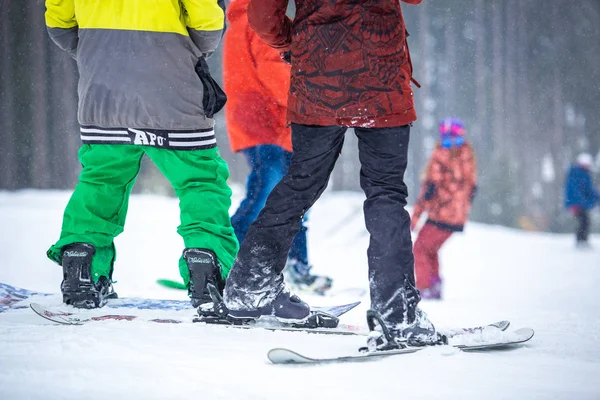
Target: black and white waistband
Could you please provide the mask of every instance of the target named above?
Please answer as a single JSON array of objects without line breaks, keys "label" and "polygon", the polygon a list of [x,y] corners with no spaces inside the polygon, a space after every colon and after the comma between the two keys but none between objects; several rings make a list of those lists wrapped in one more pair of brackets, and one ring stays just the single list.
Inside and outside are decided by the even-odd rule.
[{"label": "black and white waistband", "polygon": [[125,128],[102,128],[91,126],[82,126],[80,129],[81,135],[81,139],[84,144],[128,144],[157,147],[175,150],[193,150],[213,148],[217,146],[214,129],[210,128],[206,129],[174,131]]}]

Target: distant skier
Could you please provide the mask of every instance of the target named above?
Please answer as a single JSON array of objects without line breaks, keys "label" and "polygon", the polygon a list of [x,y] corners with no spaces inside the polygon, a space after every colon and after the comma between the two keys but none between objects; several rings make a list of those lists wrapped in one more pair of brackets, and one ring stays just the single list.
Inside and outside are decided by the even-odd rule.
[{"label": "distant skier", "polygon": [[578,156],[575,164],[573,164],[568,172],[565,184],[565,207],[577,218],[576,239],[576,246],[584,248],[589,246],[588,238],[590,225],[589,210],[593,208],[600,200],[600,195],[594,187],[590,171],[593,165],[593,159],[591,155],[587,153],[583,153]]},{"label": "distant skier", "polygon": [[[270,194],[264,208],[249,229],[226,284],[224,299],[231,316],[241,318],[272,316],[285,321],[301,321],[310,316],[310,307],[286,289],[282,273],[292,240],[300,228],[298,222],[324,191],[342,147],[347,128],[353,126],[359,141],[359,157],[362,167],[360,181],[367,198],[364,204],[365,222],[370,235],[368,254],[371,306],[381,317],[381,321],[394,338],[424,344],[438,341],[439,337],[431,323],[418,306],[420,297],[415,285],[409,214],[405,211],[407,188],[403,180],[407,164],[410,124],[416,120],[411,84],[412,68],[406,40],[406,30],[399,1],[360,2],[345,0],[333,2],[297,2],[294,22],[285,16],[288,0],[251,0],[247,11],[250,24],[262,39],[291,59],[292,67],[287,117],[291,123],[294,154],[288,172]],[[422,0],[404,0],[405,4],[419,4]]]},{"label": "distant skier", "polygon": [[415,230],[423,211],[428,213],[427,221],[419,232],[414,247],[416,282],[423,298],[432,299],[442,299],[442,280],[439,273],[438,252],[447,239],[455,232],[462,231],[469,215],[473,198],[475,193],[477,178],[474,152],[470,144],[465,137],[465,131],[464,124],[458,118],[445,118],[439,126],[440,139],[433,152],[426,171],[426,175],[412,215],[411,230]]},{"label": "distant skier", "polygon": [[[79,72],[79,105],[78,116],[83,144],[79,152],[79,159],[83,167],[78,183],[65,211],[60,238],[47,252],[48,258],[62,265],[64,279],[61,285],[64,302],[76,307],[91,308],[103,306],[108,298],[116,297],[112,284],[113,267],[116,255],[113,239],[123,232],[131,189],[139,172],[143,155],[148,155],[171,183],[180,201],[181,223],[177,229],[186,247],[179,262],[180,271],[194,306],[210,301],[206,281],[222,287],[239,247],[229,217],[231,191],[226,182],[230,171],[217,150],[212,117],[224,103],[220,90],[210,76],[204,57],[216,49],[222,35],[224,15],[216,0],[145,1],[137,0],[106,2],[100,1],[46,0],[46,22],[49,34],[55,43],[77,60]],[[155,251],[162,246],[158,235],[152,243],[140,243],[138,251]],[[161,210],[146,210],[151,214]]]},{"label": "distant skier", "polygon": [[[286,122],[287,96],[290,83],[290,66],[282,60],[278,51],[270,47],[250,29],[246,12],[249,0],[235,0],[230,3],[227,12],[227,28],[224,39],[224,68],[223,72],[225,88],[228,94],[228,104],[226,110],[227,129],[232,150],[244,154],[251,171],[246,180],[246,196],[232,218],[232,224],[239,242],[243,242],[250,224],[254,221],[265,204],[267,197],[273,188],[287,171],[292,157],[291,131]],[[294,289],[324,294],[331,286],[332,281],[329,277],[312,274],[307,252],[307,228],[305,224],[306,217],[299,221],[300,229],[295,236],[289,253],[285,270],[286,281]]]}]

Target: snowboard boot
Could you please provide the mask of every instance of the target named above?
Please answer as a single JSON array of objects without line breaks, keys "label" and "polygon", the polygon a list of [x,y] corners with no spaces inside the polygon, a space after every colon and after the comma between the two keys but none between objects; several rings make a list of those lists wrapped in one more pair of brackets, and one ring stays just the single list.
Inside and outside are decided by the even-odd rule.
[{"label": "snowboard boot", "polygon": [[367,343],[369,351],[377,351],[404,348],[410,346],[422,346],[439,344],[443,344],[447,342],[445,336],[438,334],[434,326],[423,311],[417,306],[421,298],[419,292],[411,283],[407,278],[402,286],[396,295],[400,297],[399,305],[402,309],[403,320],[396,323],[390,323],[384,320],[377,310],[369,310],[367,313],[367,322],[371,333]]},{"label": "snowboard boot", "polygon": [[196,308],[204,304],[209,303],[213,304],[207,285],[209,283],[216,287],[219,293],[223,294],[224,284],[215,253],[210,250],[194,248],[186,248],[183,253],[183,257],[188,267],[190,278],[188,289],[188,294],[190,298],[192,306]]},{"label": "snowboard boot", "polygon": [[265,297],[263,301],[260,301],[258,307],[254,308],[248,307],[241,307],[237,310],[229,309],[229,315],[234,318],[243,319],[257,319],[264,316],[273,317],[282,322],[287,323],[300,322],[306,319],[310,314],[310,307],[297,296],[293,294],[283,285],[279,292],[274,297],[270,296]]},{"label": "snowboard boot", "polygon": [[332,287],[332,280],[329,276],[315,275],[311,274],[310,271],[312,267],[308,264],[295,259],[288,259],[288,260],[283,272],[286,283],[294,290],[323,295]]},{"label": "snowboard boot", "polygon": [[94,282],[91,275],[91,263],[96,249],[93,245],[85,243],[74,243],[66,246],[62,249],[61,262],[63,269],[63,280],[61,284],[61,288],[64,303],[75,307],[88,309],[99,308],[105,305],[108,299],[114,298],[118,297],[113,288],[111,279],[101,275],[97,282]]}]

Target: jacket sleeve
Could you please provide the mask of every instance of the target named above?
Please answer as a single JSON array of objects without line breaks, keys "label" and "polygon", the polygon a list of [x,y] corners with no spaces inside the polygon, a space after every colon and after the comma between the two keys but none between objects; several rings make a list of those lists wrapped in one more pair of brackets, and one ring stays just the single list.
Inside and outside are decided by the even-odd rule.
[{"label": "jacket sleeve", "polygon": [[251,0],[247,9],[248,20],[251,27],[259,37],[272,47],[281,51],[288,51],[291,43],[292,20],[286,16],[286,12],[288,4],[288,0]]},{"label": "jacket sleeve", "polygon": [[46,0],[46,10],[45,17],[47,29],[50,37],[58,47],[67,52],[74,58],[76,58],[78,41],[78,25],[75,14],[74,0]]},{"label": "jacket sleeve", "polygon": [[217,48],[222,36],[224,27],[224,12],[217,0],[181,0],[184,7],[185,22],[192,40],[202,53],[207,54],[214,52]]}]

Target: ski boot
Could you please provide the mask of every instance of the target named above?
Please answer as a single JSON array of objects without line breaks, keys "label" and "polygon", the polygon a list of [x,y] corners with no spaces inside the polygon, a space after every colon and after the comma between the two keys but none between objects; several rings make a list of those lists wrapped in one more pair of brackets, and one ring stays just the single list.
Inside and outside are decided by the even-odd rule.
[{"label": "ski boot", "polygon": [[188,294],[190,298],[192,306],[196,308],[203,304],[209,303],[212,304],[212,300],[207,285],[210,283],[222,294],[225,284],[222,278],[215,253],[210,250],[194,248],[189,248],[184,250],[183,257],[189,269],[190,279],[188,289]]},{"label": "ski boot", "polygon": [[312,275],[310,271],[312,267],[308,264],[295,259],[288,259],[288,260],[283,272],[286,283],[294,290],[323,295],[332,287],[332,280],[330,277],[319,275]]},{"label": "ski boot", "polygon": [[75,307],[88,309],[99,308],[105,305],[108,299],[114,298],[118,297],[113,288],[110,277],[100,276],[97,282],[94,282],[91,275],[91,263],[96,249],[93,245],[85,243],[74,243],[66,246],[62,249],[61,262],[63,269],[63,280],[61,284],[61,288],[64,303]]}]

